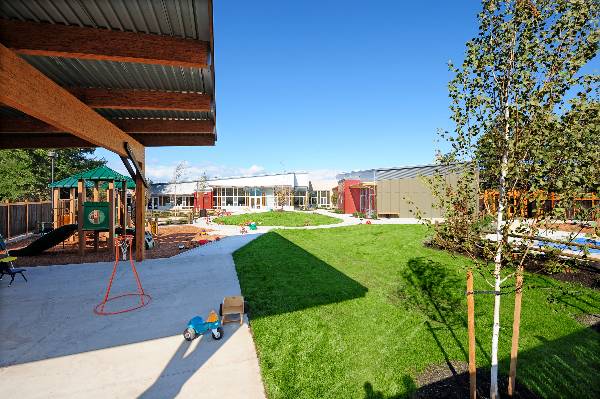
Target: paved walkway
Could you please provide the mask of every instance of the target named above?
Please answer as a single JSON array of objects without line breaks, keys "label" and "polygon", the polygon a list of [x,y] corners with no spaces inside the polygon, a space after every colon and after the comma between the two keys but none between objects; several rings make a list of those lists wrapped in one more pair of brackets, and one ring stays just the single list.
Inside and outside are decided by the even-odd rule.
[{"label": "paved walkway", "polygon": [[[97,316],[91,311],[103,296],[112,267],[112,263],[102,263],[31,268],[27,271],[28,284],[18,278],[10,289],[5,281],[0,282],[0,396],[7,398],[219,398],[265,398],[256,352],[247,323],[226,325],[224,339],[215,342],[208,334],[188,344],[181,335],[189,318],[198,314],[205,317],[211,309],[216,309],[224,296],[241,294],[231,253],[258,236],[246,235],[226,239],[168,259],[147,260],[137,266],[144,288],[152,297],[152,302],[146,307],[133,312],[112,316]],[[117,275],[113,293],[133,289],[134,281],[130,271],[122,267]]]},{"label": "paved walkway", "polygon": [[[342,220],[342,222],[328,225],[306,226],[295,227],[275,226],[257,226],[256,233],[264,233],[276,229],[317,229],[342,227],[365,224],[367,220],[356,218],[349,214],[337,214],[327,210],[320,209],[313,212],[337,218]],[[217,234],[224,236],[235,236],[240,235],[240,227],[236,225],[220,225],[213,223],[207,225],[204,217],[195,221],[194,225],[207,228],[212,230]],[[371,224],[420,224],[422,222],[415,218],[390,218],[388,219],[380,219],[370,220]]]}]

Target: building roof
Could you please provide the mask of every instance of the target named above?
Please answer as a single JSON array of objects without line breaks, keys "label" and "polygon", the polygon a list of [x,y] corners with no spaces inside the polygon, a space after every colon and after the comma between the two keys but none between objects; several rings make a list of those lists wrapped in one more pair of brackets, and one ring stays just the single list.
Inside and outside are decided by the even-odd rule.
[{"label": "building roof", "polygon": [[343,180],[353,179],[371,181],[397,179],[413,178],[419,176],[431,176],[437,173],[447,174],[456,170],[456,165],[418,165],[416,166],[410,166],[386,168],[380,168],[347,172],[339,174],[336,177],[338,181]]},{"label": "building roof", "polygon": [[[265,187],[284,186],[296,188],[297,187],[308,187],[308,174],[304,172],[292,172],[290,173],[270,174],[225,178],[211,179],[206,181],[207,189],[215,187]],[[201,184],[199,180],[192,181],[180,182],[176,184],[172,183],[156,183],[151,185],[150,189],[151,193],[155,195],[159,194],[168,195],[176,194],[185,195],[190,195],[199,190]]]},{"label": "building roof", "polygon": [[[213,59],[212,0],[147,0],[143,1],[103,0],[23,0],[0,2],[0,42],[12,50],[28,63],[145,146],[182,145],[213,145],[216,138],[216,115]],[[2,148],[26,148],[30,141],[39,148],[48,147],[96,146],[92,143],[73,139],[71,134],[15,111],[1,125],[0,131],[4,133],[0,142]],[[158,54],[154,57],[114,60],[92,52],[101,47],[121,46],[127,51],[146,51],[154,38],[174,41],[174,55]],[[106,36],[106,40],[91,40],[52,42],[51,38],[56,28],[66,35],[73,34],[74,38]],[[189,61],[198,53],[193,50],[204,44],[205,61]],[[130,34],[135,44],[124,40],[122,34]],[[18,136],[16,140],[4,139],[8,133]],[[100,90],[101,95],[91,96],[90,89]],[[185,99],[197,96],[199,101],[193,104]],[[139,105],[136,96],[146,100],[145,104]],[[152,101],[155,97],[162,98],[160,104]],[[70,45],[74,47],[70,52],[62,49]],[[171,101],[178,95],[183,100]],[[77,45],[83,46],[84,50],[78,51]],[[122,97],[123,92],[129,93],[129,97]],[[22,43],[33,46],[23,48]],[[48,134],[55,138],[48,140]],[[8,116],[4,111],[0,116]]]},{"label": "building roof", "polygon": [[57,181],[49,185],[50,188],[77,188],[79,179],[84,179],[86,182],[86,187],[90,187],[93,185],[87,182],[102,181],[106,182],[111,181],[115,181],[115,186],[120,189],[121,185],[121,182],[126,180],[128,189],[135,189],[135,182],[129,177],[121,174],[105,166],[100,166],[100,167],[75,174],[59,181]]}]

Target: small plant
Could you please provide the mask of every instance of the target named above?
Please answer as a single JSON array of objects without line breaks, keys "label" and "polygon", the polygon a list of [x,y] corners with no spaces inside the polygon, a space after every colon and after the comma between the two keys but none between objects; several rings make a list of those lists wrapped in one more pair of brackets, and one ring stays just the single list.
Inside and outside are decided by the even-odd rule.
[{"label": "small plant", "polygon": [[365,213],[361,212],[354,212],[353,215],[353,217],[360,218],[366,218]]}]

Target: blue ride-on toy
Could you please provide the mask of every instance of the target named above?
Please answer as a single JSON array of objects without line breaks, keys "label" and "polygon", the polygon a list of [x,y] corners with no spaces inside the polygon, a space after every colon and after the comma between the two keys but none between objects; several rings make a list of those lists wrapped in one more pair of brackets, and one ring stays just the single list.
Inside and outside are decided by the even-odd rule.
[{"label": "blue ride-on toy", "polygon": [[210,312],[210,313],[206,321],[201,317],[197,316],[191,319],[188,324],[187,328],[184,330],[183,335],[187,341],[191,341],[210,330],[212,335],[213,339],[219,340],[224,336],[224,331],[221,325],[221,321],[214,310]]}]

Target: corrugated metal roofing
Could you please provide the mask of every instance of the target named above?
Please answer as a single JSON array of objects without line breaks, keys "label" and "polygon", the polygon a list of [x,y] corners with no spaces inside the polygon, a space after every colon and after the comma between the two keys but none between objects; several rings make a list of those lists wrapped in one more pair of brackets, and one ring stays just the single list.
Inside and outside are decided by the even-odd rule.
[{"label": "corrugated metal roofing", "polygon": [[208,68],[195,68],[176,66],[157,65],[99,60],[22,55],[23,58],[55,82],[64,87],[85,87],[153,90],[183,92],[213,93],[213,85],[211,73]]},{"label": "corrugated metal roofing", "polygon": [[132,178],[121,174],[105,166],[100,166],[100,167],[75,174],[59,181],[53,183],[48,186],[51,188],[76,188],[78,184],[78,179],[84,179],[88,181],[105,181],[114,180],[121,181],[125,180],[127,183],[127,188],[135,189],[135,183]]},{"label": "corrugated metal roofing", "polygon": [[456,172],[457,165],[419,165],[417,166],[412,166],[388,168],[370,169],[369,170],[355,171],[343,173],[336,176],[338,180],[352,179],[365,180],[385,180],[396,179],[413,178],[419,176],[431,176],[437,173],[445,174],[449,173]]},{"label": "corrugated metal roofing", "polygon": [[[0,1],[0,18],[124,31],[165,35],[212,42],[210,28],[212,23],[208,0],[21,0],[19,1]],[[55,82],[64,87],[83,87],[136,89],[181,92],[193,92],[214,95],[213,73],[210,68],[198,68],[71,58],[21,55],[27,61]],[[105,117],[124,118],[214,119],[215,111],[209,113],[174,111],[134,110],[99,110]]]},{"label": "corrugated metal roofing", "polygon": [[98,113],[106,118],[118,119],[131,118],[163,119],[183,119],[206,120],[212,119],[212,115],[206,112],[190,111],[159,110],[142,110],[120,109],[95,109]]},{"label": "corrugated metal roofing", "polygon": [[0,1],[0,17],[14,19],[98,28],[175,36],[199,40],[210,41],[210,18],[207,12],[208,6],[208,0],[86,0],[68,1],[46,0],[26,0],[12,1]]}]

